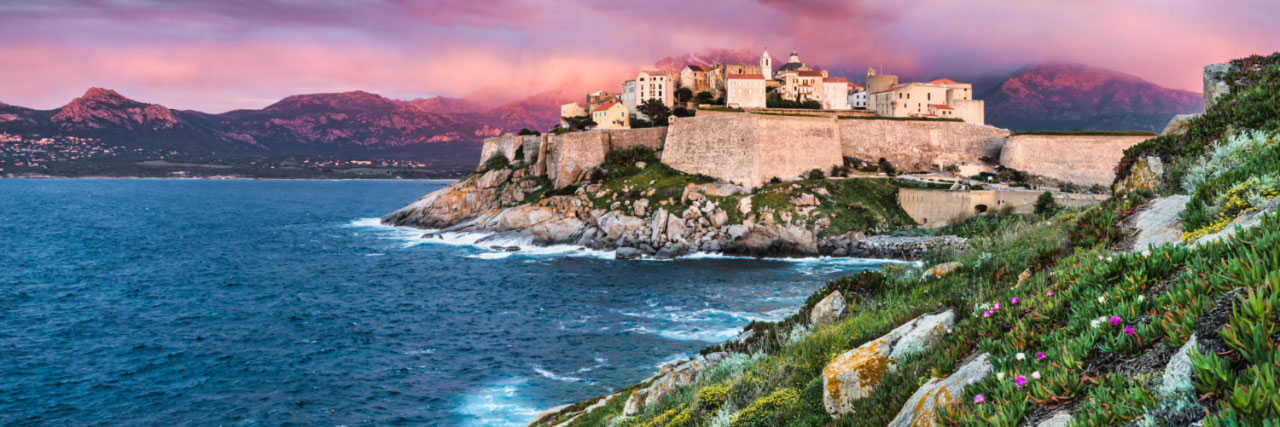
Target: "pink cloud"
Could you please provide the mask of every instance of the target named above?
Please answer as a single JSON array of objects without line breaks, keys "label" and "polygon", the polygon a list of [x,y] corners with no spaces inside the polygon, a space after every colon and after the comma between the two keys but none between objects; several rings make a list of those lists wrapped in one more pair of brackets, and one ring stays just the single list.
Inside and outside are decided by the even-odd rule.
[{"label": "pink cloud", "polygon": [[1200,66],[1254,53],[1268,53],[1280,44],[1280,8],[1265,0],[1159,2],[1150,0],[1056,2],[985,0],[966,1],[922,0],[886,6],[879,2],[822,0],[740,2],[731,0],[630,2],[595,0],[459,0],[441,1],[365,0],[352,1],[104,3],[93,1],[58,1],[0,5],[0,97],[1,102],[43,108],[57,107],[90,86],[108,86],[137,99],[182,108],[221,111],[234,108],[259,108],[277,98],[298,93],[361,89],[390,96],[463,95],[479,90],[509,94],[510,99],[567,84],[617,91],[619,77],[663,57],[714,48],[770,48],[776,57],[798,48],[805,62],[853,72],[873,66],[906,76],[968,76],[1043,61],[1073,61],[1128,72],[1169,87],[1199,90]]}]

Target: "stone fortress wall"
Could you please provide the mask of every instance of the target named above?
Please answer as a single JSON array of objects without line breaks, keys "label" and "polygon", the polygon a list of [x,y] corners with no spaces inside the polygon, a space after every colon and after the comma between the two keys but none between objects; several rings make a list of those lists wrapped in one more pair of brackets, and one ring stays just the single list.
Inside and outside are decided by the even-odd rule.
[{"label": "stone fortress wall", "polygon": [[1105,136],[1083,135],[1013,135],[1008,138],[999,156],[1000,164],[1010,168],[1062,181],[1085,185],[1110,185],[1115,177],[1115,168],[1123,156],[1124,149],[1150,139],[1154,136]]},{"label": "stone fortress wall", "polygon": [[[1044,191],[1012,189],[980,190],[965,190],[957,191],[930,189],[900,188],[898,194],[899,206],[920,225],[930,227],[945,225],[949,219],[961,216],[970,216],[985,212],[995,212],[1007,206],[1012,206],[1013,213],[1033,213],[1036,200]],[[1091,205],[1105,200],[1108,196],[1095,194],[1063,193],[1052,193],[1057,204],[1069,207]]]},{"label": "stone fortress wall", "polygon": [[[977,164],[981,158],[997,159],[1007,167],[1033,174],[1084,185],[1111,183],[1115,167],[1126,148],[1150,138],[1146,136],[1071,136],[1011,135],[1009,131],[991,126],[949,121],[842,119],[831,116],[725,113],[676,118],[665,128],[595,130],[559,135],[493,137],[484,140],[481,163],[498,152],[512,160],[536,160],[536,171],[549,177],[557,188],[567,187],[602,162],[607,151],[643,145],[659,152],[663,162],[680,171],[703,174],[754,188],[776,177],[784,179],[797,177],[815,168],[825,172],[842,163],[842,155],[872,161],[884,158],[900,170],[915,170],[944,165]],[[517,146],[523,145],[524,159],[514,159]]]}]

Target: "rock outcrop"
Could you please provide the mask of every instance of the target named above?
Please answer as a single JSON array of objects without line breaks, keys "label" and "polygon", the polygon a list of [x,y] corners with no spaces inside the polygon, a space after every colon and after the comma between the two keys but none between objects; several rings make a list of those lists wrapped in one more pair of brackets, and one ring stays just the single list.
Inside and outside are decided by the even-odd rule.
[{"label": "rock outcrop", "polygon": [[1131,249],[1132,253],[1145,251],[1154,246],[1180,242],[1183,230],[1179,217],[1190,197],[1181,194],[1152,200],[1126,224],[1128,228],[1134,231],[1135,235]]},{"label": "rock outcrop", "polygon": [[941,313],[921,316],[894,329],[887,334],[840,355],[830,362],[823,370],[823,403],[827,412],[833,416],[845,415],[852,410],[850,402],[866,397],[880,381],[884,373],[893,371],[896,362],[909,355],[916,354],[931,348],[954,326],[955,318],[954,311],[948,310]]},{"label": "rock outcrop", "polygon": [[679,387],[688,385],[697,380],[698,375],[715,367],[728,355],[723,352],[716,352],[704,356],[700,355],[691,360],[675,364],[664,365],[648,386],[633,392],[624,405],[624,414],[629,416],[639,414],[646,406],[658,403]]},{"label": "rock outcrop", "polygon": [[922,279],[940,278],[953,272],[964,265],[958,262],[948,262],[932,266],[922,273]]},{"label": "rock outcrop", "polygon": [[1158,156],[1144,156],[1137,159],[1131,168],[1129,174],[1121,181],[1115,185],[1116,192],[1122,194],[1130,191],[1139,190],[1146,190],[1155,191],[1159,189],[1163,182],[1163,175],[1165,171],[1163,160]]},{"label": "rock outcrop", "polygon": [[980,381],[985,378],[993,368],[987,354],[983,353],[959,368],[952,374],[943,379],[933,378],[923,385],[908,399],[906,404],[887,426],[898,427],[928,426],[934,425],[933,421],[939,408],[957,403],[965,386]]}]

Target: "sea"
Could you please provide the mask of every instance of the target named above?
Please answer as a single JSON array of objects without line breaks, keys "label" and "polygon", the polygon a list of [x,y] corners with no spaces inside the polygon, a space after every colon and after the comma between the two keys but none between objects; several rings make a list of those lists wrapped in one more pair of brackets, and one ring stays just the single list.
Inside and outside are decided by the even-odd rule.
[{"label": "sea", "polygon": [[[702,254],[678,260],[615,260],[612,253],[569,246],[535,247],[519,241],[481,242],[482,235],[452,234],[440,239],[423,239],[423,230],[382,226],[377,218],[445,185],[447,181],[197,180],[132,179],[0,179],[0,425],[522,425],[549,408],[614,391],[654,375],[662,364],[694,356],[703,348],[735,337],[745,324],[788,317],[825,281],[861,270],[878,268],[891,261],[852,259],[749,259]],[[517,253],[491,250],[492,244],[521,246]]]}]

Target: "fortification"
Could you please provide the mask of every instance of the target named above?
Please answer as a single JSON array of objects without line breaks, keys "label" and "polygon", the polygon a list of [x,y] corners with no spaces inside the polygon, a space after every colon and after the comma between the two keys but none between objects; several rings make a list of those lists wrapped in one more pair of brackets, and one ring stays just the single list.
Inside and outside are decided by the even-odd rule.
[{"label": "fortification", "polygon": [[[900,188],[898,195],[900,207],[919,224],[926,227],[935,227],[945,225],[949,219],[999,211],[1007,206],[1012,206],[1013,213],[1033,213],[1034,203],[1043,191],[1023,190],[987,190],[959,191],[905,188]],[[1082,206],[1098,203],[1106,199],[1107,195],[1066,193],[1051,193],[1058,204],[1069,207]]]},{"label": "fortification", "polygon": [[699,117],[681,118],[671,125],[662,158],[664,163],[683,172],[703,174],[750,187],[760,186],[773,178],[793,178],[813,169],[826,171],[842,162],[834,117],[799,117],[752,114],[721,114]]},{"label": "fortification", "polygon": [[839,120],[840,143],[843,155],[873,161],[883,158],[900,170],[920,170],[943,165],[960,165],[980,162],[980,157],[999,158],[1001,147],[1010,131],[990,126],[955,121],[858,119]]},{"label": "fortification", "polygon": [[1123,156],[1123,151],[1129,147],[1149,139],[1154,136],[1064,135],[1013,135],[1006,141],[1000,155],[1000,163],[1004,166],[1028,173],[1082,185],[1109,185],[1114,179],[1116,166]]}]

